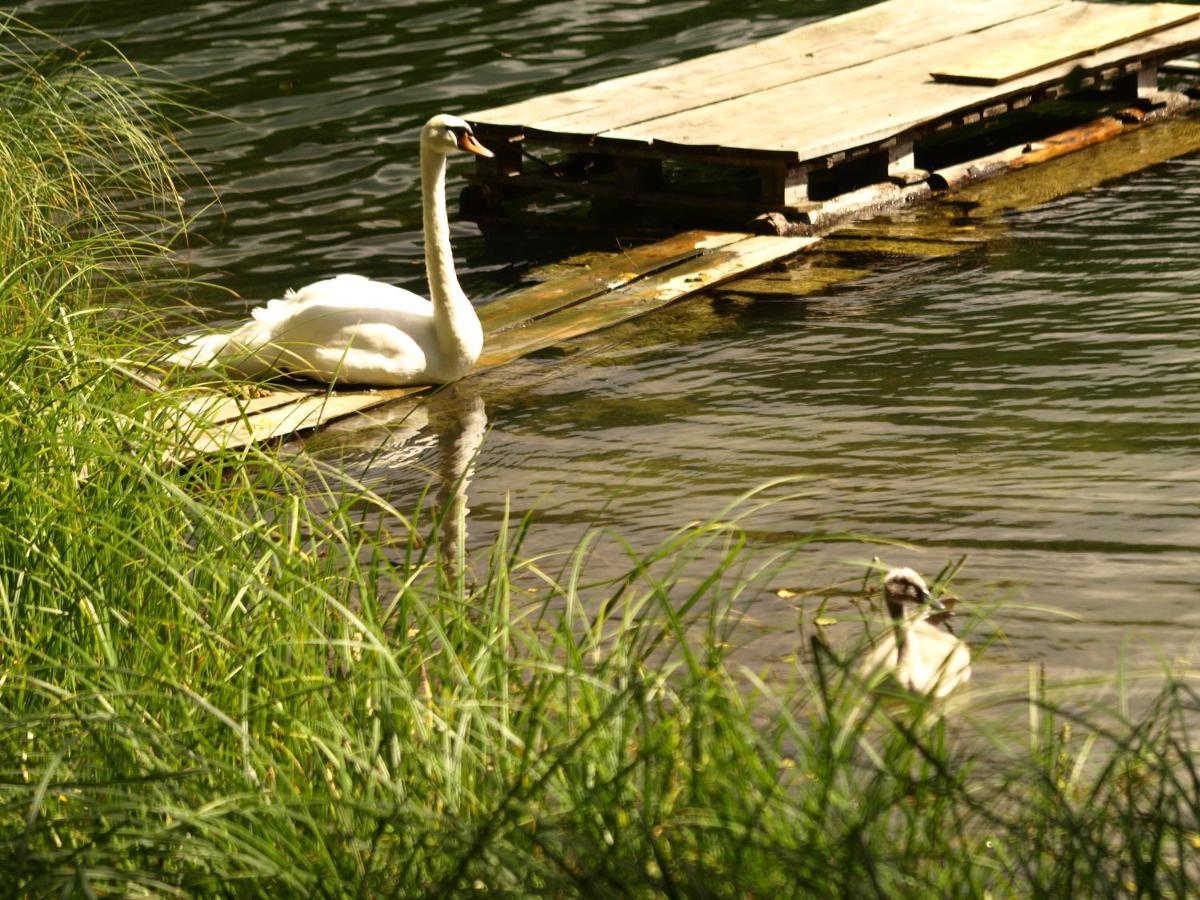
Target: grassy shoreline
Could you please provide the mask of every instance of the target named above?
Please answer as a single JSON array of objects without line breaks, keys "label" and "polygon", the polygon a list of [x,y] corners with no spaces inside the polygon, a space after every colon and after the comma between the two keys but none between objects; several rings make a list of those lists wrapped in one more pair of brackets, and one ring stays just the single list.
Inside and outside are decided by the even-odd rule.
[{"label": "grassy shoreline", "polygon": [[[1194,890],[1200,834],[1200,783],[1187,731],[1199,698],[1186,680],[1168,680],[1159,703],[1135,722],[1057,707],[1036,689],[1028,701],[1037,721],[1026,735],[993,736],[986,753],[918,701],[866,692],[821,648],[768,683],[739,667],[729,641],[740,599],[771,564],[748,557],[736,513],[683,529],[656,549],[628,549],[628,572],[599,585],[586,574],[591,535],[552,573],[521,553],[525,522],[514,521],[462,578],[437,555],[438,522],[420,521],[337,472],[261,450],[178,469],[163,464],[172,436],[154,415],[173,395],[149,396],[124,378],[116,362],[152,339],[157,318],[138,299],[169,260],[168,240],[181,228],[168,132],[138,79],[101,74],[76,59],[31,61],[10,21],[3,42],[0,221],[0,379],[0,786],[0,871],[15,895],[331,896],[505,894],[1012,896],[1122,893],[1184,895]],[[705,581],[682,577],[696,559],[715,560]]]}]

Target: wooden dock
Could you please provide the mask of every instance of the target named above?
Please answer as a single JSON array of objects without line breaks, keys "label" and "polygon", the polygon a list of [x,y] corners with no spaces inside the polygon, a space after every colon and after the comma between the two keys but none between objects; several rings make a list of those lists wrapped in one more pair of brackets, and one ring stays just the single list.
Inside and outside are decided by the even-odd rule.
[{"label": "wooden dock", "polygon": [[[1066,0],[890,0],[851,14],[808,25],[753,45],[468,116],[497,156],[479,163],[476,190],[488,194],[486,217],[507,215],[507,205],[546,191],[595,201],[671,208],[693,225],[661,241],[574,261],[556,276],[512,292],[479,308],[486,337],[478,372],[625,322],[702,291],[734,299],[800,296],[865,276],[863,254],[909,256],[956,254],[979,244],[992,222],[869,225],[817,236],[850,218],[956,189],[993,174],[1044,168],[1083,148],[1092,148],[1086,161],[1049,174],[1011,204],[1036,202],[1200,148],[1200,125],[1144,127],[1194,103],[1182,95],[1158,91],[1158,65],[1200,48],[1200,7],[1176,4],[1115,5]],[[201,389],[178,413],[178,461],[298,433],[420,393],[428,388],[324,390],[293,385],[239,398]],[[1049,135],[1020,136],[1013,145],[947,162],[943,144],[936,172],[918,168],[939,136],[982,126],[1047,100],[1098,89],[1119,111]],[[713,218],[743,223],[754,217],[776,235],[695,227]],[[712,166],[750,173],[741,193],[720,192]],[[970,196],[983,209],[1003,207],[1003,186]],[[807,263],[754,274],[811,248]],[[690,166],[710,167],[686,186],[674,177]],[[524,160],[558,152],[557,162],[529,170]]]},{"label": "wooden dock", "polygon": [[[908,185],[928,177],[922,169],[924,145],[952,130],[987,122],[1084,89],[1104,90],[1124,102],[1153,104],[1159,64],[1200,48],[1200,6],[1166,3],[1125,5],[1067,0],[889,0],[846,15],[819,21],[754,44],[590,86],[465,115],[497,156],[478,163],[478,190],[464,197],[464,214],[486,223],[541,192],[606,200],[712,219],[743,223],[762,213],[776,213],[797,224],[820,222],[823,202],[858,188],[889,181]],[[733,191],[713,190],[712,166],[742,177]],[[706,176],[689,179],[688,171],[708,168]]]}]

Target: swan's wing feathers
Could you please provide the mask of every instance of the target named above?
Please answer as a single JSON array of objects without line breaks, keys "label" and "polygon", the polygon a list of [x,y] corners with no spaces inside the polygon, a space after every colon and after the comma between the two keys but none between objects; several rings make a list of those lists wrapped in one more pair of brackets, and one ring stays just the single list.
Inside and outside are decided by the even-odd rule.
[{"label": "swan's wing feathers", "polygon": [[282,299],[271,299],[264,305],[251,310],[252,319],[259,323],[269,325],[280,320],[289,313],[298,295],[295,291],[288,289]]}]

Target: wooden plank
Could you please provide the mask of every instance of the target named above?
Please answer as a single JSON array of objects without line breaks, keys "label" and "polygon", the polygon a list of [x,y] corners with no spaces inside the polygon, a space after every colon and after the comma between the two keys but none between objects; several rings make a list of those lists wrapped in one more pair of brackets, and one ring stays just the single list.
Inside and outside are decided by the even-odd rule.
[{"label": "wooden plank", "polygon": [[1180,117],[1143,127],[1127,126],[1126,132],[1109,141],[1098,144],[1079,154],[1069,154],[1037,166],[1032,166],[1001,178],[971,186],[954,193],[954,198],[973,205],[972,215],[981,218],[998,215],[1008,209],[1026,208],[1046,203],[1063,196],[1080,192],[1107,181],[1125,176],[1171,159],[1200,151],[1200,121],[1192,117]]},{"label": "wooden plank", "polygon": [[485,343],[484,353],[476,366],[481,369],[497,366],[571,338],[634,318],[693,293],[719,284],[753,270],[793,255],[818,242],[819,238],[799,237],[745,236],[742,240],[713,250],[658,275],[646,278],[606,293],[586,302],[501,334],[496,340]]},{"label": "wooden plank", "polygon": [[[1194,21],[1017,79],[1001,87],[938,83],[928,77],[930,58],[927,47],[880,61],[656,120],[602,136],[597,145],[614,150],[624,142],[667,141],[684,155],[689,145],[718,143],[734,148],[744,147],[793,152],[801,159],[813,160],[891,139],[914,130],[931,130],[975,110],[976,114],[1006,98],[1022,99],[1033,91],[1064,84],[1073,77],[1077,65],[1089,70],[1115,70],[1148,57],[1157,57],[1200,46],[1200,23]],[[978,34],[958,39],[981,52],[989,45]]]},{"label": "wooden plank", "polygon": [[[771,238],[732,233],[688,232],[646,248],[637,248],[593,267],[591,271],[521,291],[481,308],[481,318],[488,323],[488,337],[477,369],[498,365],[553,343],[635,317],[705,287],[795,253],[814,242],[816,238]],[[374,391],[302,393],[284,390],[245,402],[232,398],[198,398],[197,412],[181,424],[180,456],[185,459],[221,450],[229,450],[310,429],[429,389],[423,386]],[[204,412],[225,413],[229,407],[240,412],[224,421],[212,421]]]},{"label": "wooden plank", "polygon": [[1169,74],[1200,75],[1200,60],[1187,58],[1181,58],[1168,61],[1160,66],[1158,71]]},{"label": "wooden plank", "polygon": [[927,240],[890,239],[867,236],[856,238],[852,234],[844,235],[840,234],[823,241],[822,250],[828,252],[884,255],[888,256],[935,257],[949,256],[965,252],[979,245],[979,242]]},{"label": "wooden plank", "polygon": [[634,248],[613,254],[577,273],[518,290],[480,307],[478,311],[486,332],[489,336],[588,299],[700,255],[708,248],[713,248],[742,239],[740,234],[699,231],[689,231],[663,241]]},{"label": "wooden plank", "polygon": [[333,420],[427,390],[424,386],[374,391],[341,392],[308,394],[297,400],[221,426],[186,430],[180,441],[181,454],[185,460],[216,451],[238,449],[251,444],[314,428]]},{"label": "wooden plank", "polygon": [[635,73],[585,87],[465,115],[471,123],[518,124],[528,130],[580,135],[593,135],[843,69],[1061,5],[1065,0],[961,0],[954,5],[954,15],[946,15],[946,0],[890,0],[846,14],[816,21],[765,40],[652,70]]},{"label": "wooden plank", "polygon": [[972,221],[940,221],[927,216],[910,221],[888,219],[859,222],[836,231],[835,236],[857,239],[868,238],[880,238],[894,240],[927,240],[943,242],[958,242],[975,243],[984,242],[1008,231],[1003,223]]},{"label": "wooden plank", "polygon": [[1200,6],[1168,3],[1124,5],[1083,3],[1079,2],[1055,9],[1050,14],[1031,17],[1024,21],[997,26],[984,33],[996,42],[989,52],[979,53],[962,52],[950,60],[941,62],[930,74],[937,81],[983,85],[997,85],[1048,67],[1095,53],[1200,17]]},{"label": "wooden plank", "polygon": [[758,297],[799,297],[824,291],[841,284],[858,280],[871,274],[869,270],[854,268],[824,267],[807,267],[770,276],[739,279],[725,283],[717,289],[724,294],[740,294]]},{"label": "wooden plank", "polygon": [[310,395],[312,391],[284,390],[272,390],[268,393],[250,398],[233,397],[223,393],[211,393],[196,397],[184,404],[182,411],[188,417],[207,424],[218,424],[235,419],[241,418],[294,402]]}]

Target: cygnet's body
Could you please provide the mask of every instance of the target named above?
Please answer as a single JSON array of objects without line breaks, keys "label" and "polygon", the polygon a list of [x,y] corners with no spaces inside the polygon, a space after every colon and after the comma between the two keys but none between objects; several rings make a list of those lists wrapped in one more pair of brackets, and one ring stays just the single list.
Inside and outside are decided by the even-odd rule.
[{"label": "cygnet's body", "polygon": [[861,666],[860,673],[865,679],[873,679],[886,672],[908,691],[938,698],[945,697],[970,679],[970,651],[966,644],[952,633],[927,620],[931,610],[943,610],[943,606],[932,599],[927,586],[921,576],[909,567],[890,570],[884,581],[884,596],[892,622],[891,630],[875,642]]}]

